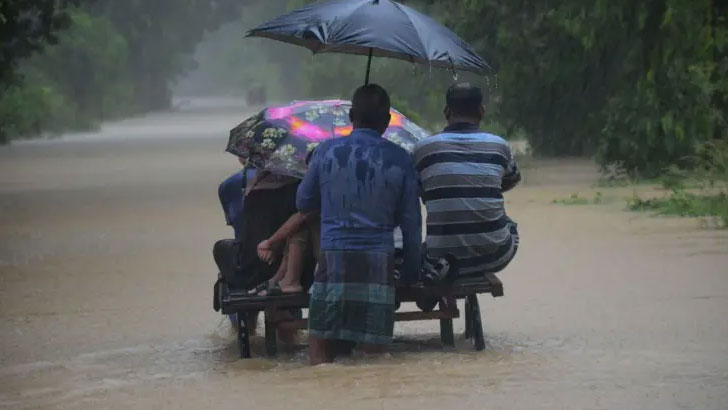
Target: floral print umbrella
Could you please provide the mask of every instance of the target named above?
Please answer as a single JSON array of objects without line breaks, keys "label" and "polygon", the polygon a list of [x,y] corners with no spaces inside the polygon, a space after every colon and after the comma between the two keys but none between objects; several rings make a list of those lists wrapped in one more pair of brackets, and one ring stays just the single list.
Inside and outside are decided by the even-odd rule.
[{"label": "floral print umbrella", "polygon": [[[306,172],[305,158],[308,152],[312,150],[320,143],[329,139],[348,136],[353,129],[348,116],[351,103],[343,100],[327,100],[325,101],[298,101],[282,106],[268,107],[231,130],[228,145],[226,151],[240,157],[247,165],[281,175],[286,175],[301,178]],[[409,120],[396,110],[392,109],[390,124],[383,137],[411,152],[416,142],[428,135],[426,131]]]}]

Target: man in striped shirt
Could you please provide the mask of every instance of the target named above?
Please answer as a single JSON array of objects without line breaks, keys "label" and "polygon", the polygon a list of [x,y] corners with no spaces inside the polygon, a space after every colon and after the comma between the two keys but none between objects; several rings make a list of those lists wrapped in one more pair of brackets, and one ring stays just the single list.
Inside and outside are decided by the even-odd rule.
[{"label": "man in striped shirt", "polygon": [[427,253],[430,258],[442,258],[450,255],[454,257],[458,276],[479,276],[486,272],[496,272],[501,270],[514,258],[518,245],[518,235],[516,225],[505,213],[503,193],[515,187],[520,180],[520,173],[508,143],[500,137],[479,130],[479,125],[484,115],[483,95],[480,89],[467,83],[454,84],[447,92],[444,112],[448,125],[443,132],[420,141],[415,148],[415,162],[422,186],[422,196],[427,209]]}]

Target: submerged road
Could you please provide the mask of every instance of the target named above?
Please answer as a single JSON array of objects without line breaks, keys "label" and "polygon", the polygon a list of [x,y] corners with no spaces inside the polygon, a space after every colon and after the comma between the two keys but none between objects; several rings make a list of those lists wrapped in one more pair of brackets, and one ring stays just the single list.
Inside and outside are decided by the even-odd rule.
[{"label": "submerged road", "polygon": [[624,202],[590,206],[558,206],[551,199],[589,188],[596,178],[592,164],[579,160],[539,162],[525,169],[525,183],[508,195],[508,212],[519,223],[522,239],[518,257],[503,275],[505,298],[481,297],[487,350],[476,354],[460,335],[455,350],[443,351],[438,345],[437,322],[398,323],[394,331],[399,340],[385,358],[356,357],[313,368],[307,367],[305,350],[299,345],[275,360],[263,358],[261,338],[253,340],[256,359],[241,361],[228,323],[212,310],[211,295],[216,270],[209,250],[216,239],[230,236],[216,199],[217,184],[238,167],[235,158],[223,152],[228,130],[250,114],[243,108],[209,101],[193,103],[177,112],[153,115],[106,125],[100,131],[0,147],[0,409],[279,409],[624,409],[727,409],[728,395],[728,232],[700,230],[695,220],[657,218],[623,211]]}]

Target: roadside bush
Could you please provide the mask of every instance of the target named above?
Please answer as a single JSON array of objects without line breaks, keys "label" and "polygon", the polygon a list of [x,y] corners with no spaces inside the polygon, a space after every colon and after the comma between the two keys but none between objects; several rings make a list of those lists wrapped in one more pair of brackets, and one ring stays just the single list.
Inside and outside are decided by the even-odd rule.
[{"label": "roadside bush", "polygon": [[51,86],[35,82],[27,82],[21,85],[12,86],[0,95],[0,122],[2,126],[0,130],[0,143],[5,143],[12,139],[30,138],[47,133],[56,133],[68,128],[73,114],[73,104],[68,101]]},{"label": "roadside bush", "polygon": [[[670,194],[660,198],[643,199],[635,196],[628,203],[629,209],[637,211],[654,211],[660,214],[693,217],[714,216],[718,218],[724,228],[728,227],[728,140],[712,140],[700,145],[696,150],[697,155],[689,158],[691,166],[690,170],[680,169],[676,167],[670,167],[662,179],[663,186],[671,188]],[[698,192],[691,192],[686,189],[686,180],[698,181]]]}]

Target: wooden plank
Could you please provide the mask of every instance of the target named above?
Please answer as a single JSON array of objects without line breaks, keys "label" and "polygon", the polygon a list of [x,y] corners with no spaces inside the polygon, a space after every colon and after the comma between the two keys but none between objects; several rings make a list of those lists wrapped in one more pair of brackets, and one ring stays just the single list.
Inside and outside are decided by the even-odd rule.
[{"label": "wooden plank", "polygon": [[[460,311],[456,309],[452,311],[443,311],[423,312],[419,311],[407,312],[395,312],[395,322],[432,320],[447,319],[455,319],[460,317]],[[272,324],[277,325],[279,329],[303,329],[307,328],[307,319],[283,319],[273,322],[274,321],[267,322]]]},{"label": "wooden plank", "polygon": [[419,311],[411,312],[399,312],[395,313],[395,322],[404,321],[418,321],[429,320],[448,319],[452,319],[459,318],[459,310],[455,309],[454,311],[441,311],[423,312]]},{"label": "wooden plank", "polygon": [[493,273],[486,273],[485,276],[492,285],[493,289],[490,292],[493,297],[502,297],[504,294],[503,285],[500,279]]},{"label": "wooden plank", "polygon": [[[476,278],[459,280],[452,284],[435,287],[414,286],[398,287],[396,291],[398,300],[405,302],[412,302],[424,297],[429,297],[462,299],[474,294],[489,293],[494,297],[503,296],[503,284],[495,274],[487,273],[481,278]],[[306,308],[309,304],[309,294],[297,294],[265,297],[249,296],[243,292],[231,290],[224,284],[220,287],[221,297],[221,310],[223,314],[230,314],[241,310],[252,311],[262,311],[268,308],[280,309],[293,308]]]}]

